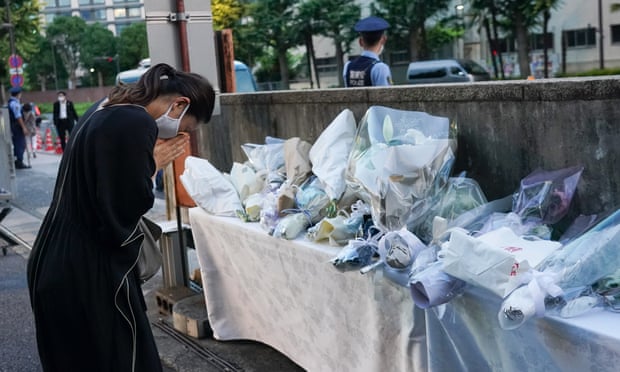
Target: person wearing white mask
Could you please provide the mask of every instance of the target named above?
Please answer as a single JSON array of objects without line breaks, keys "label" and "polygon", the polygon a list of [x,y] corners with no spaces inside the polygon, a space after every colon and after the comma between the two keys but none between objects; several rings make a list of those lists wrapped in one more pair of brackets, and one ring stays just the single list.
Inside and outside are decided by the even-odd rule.
[{"label": "person wearing white mask", "polygon": [[38,350],[43,371],[161,371],[162,367],[147,315],[137,264],[144,234],[138,225],[142,215],[152,208],[154,201],[152,178],[157,170],[166,166],[182,153],[190,137],[182,133],[192,131],[210,120],[214,108],[215,94],[212,85],[201,75],[179,71],[166,64],[157,64],[149,69],[136,84],[116,86],[104,100],[99,101],[85,113],[73,131],[62,158],[52,201],[38,234],[28,260],[28,285],[35,322]]},{"label": "person wearing white mask", "polygon": [[66,98],[66,93],[63,91],[58,91],[57,100],[53,106],[53,122],[56,128],[58,136],[60,137],[60,142],[63,153],[66,146],[66,138],[70,135],[75,123],[80,120],[72,102]]},{"label": "person wearing white mask", "polygon": [[385,63],[381,61],[379,57],[382,53],[387,38],[384,31],[390,27],[389,23],[380,17],[370,16],[359,21],[355,24],[354,29],[360,36],[358,41],[363,50],[360,56],[347,62],[344,67],[343,75],[345,87],[384,86],[388,86],[393,85],[390,67]]}]

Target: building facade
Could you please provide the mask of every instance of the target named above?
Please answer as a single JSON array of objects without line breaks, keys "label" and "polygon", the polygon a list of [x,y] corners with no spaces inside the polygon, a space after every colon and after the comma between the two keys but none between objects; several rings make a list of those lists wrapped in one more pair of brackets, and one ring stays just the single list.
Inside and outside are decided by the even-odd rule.
[{"label": "building facade", "polygon": [[42,13],[44,20],[44,24],[51,23],[56,16],[77,16],[82,18],[88,23],[100,23],[104,25],[117,36],[120,35],[121,31],[131,23],[145,19],[144,6],[144,0],[46,0]]}]

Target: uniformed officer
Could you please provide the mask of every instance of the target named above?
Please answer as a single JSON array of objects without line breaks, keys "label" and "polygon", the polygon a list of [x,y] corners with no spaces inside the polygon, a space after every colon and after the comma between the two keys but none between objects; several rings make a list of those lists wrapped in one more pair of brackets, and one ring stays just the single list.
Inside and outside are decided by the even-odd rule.
[{"label": "uniformed officer", "polygon": [[15,169],[27,169],[31,167],[23,163],[23,156],[26,149],[26,135],[28,134],[28,130],[24,121],[22,113],[22,106],[20,100],[22,92],[21,88],[17,87],[12,87],[10,90],[10,97],[8,103],[9,114],[14,156],[15,158]]},{"label": "uniformed officer", "polygon": [[380,86],[387,86],[392,85],[392,81],[391,72],[389,66],[380,60],[379,56],[382,52],[387,38],[384,32],[389,27],[389,23],[380,17],[370,16],[357,22],[353,29],[360,33],[359,44],[364,49],[359,57],[346,63],[343,74],[345,87]]}]

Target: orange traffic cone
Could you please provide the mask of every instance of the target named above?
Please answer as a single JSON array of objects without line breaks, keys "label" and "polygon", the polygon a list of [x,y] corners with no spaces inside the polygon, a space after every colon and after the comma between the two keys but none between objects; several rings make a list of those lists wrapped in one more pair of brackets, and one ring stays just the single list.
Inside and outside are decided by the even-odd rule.
[{"label": "orange traffic cone", "polygon": [[60,136],[57,136],[56,140],[56,144],[55,153],[58,154],[62,154],[63,152],[62,146],[61,145]]},{"label": "orange traffic cone", "polygon": [[36,132],[36,149],[34,150],[42,150],[42,140],[40,132],[40,131],[37,127]]},{"label": "orange traffic cone", "polygon": [[54,151],[54,145],[52,141],[51,133],[51,129],[49,127],[46,132],[46,146],[45,151]]}]

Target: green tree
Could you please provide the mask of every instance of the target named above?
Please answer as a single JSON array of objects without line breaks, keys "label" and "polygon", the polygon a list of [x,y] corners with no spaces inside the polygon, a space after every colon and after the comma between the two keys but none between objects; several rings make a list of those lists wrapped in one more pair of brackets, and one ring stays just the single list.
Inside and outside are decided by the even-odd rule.
[{"label": "green tree", "polygon": [[[7,61],[11,52],[11,35],[12,33],[13,45],[16,53],[21,56],[25,64],[29,62],[34,54],[37,52],[37,36],[40,26],[38,15],[41,7],[38,0],[11,0],[7,9],[7,0],[2,0],[0,3],[0,18],[2,24],[11,25],[13,27],[1,27],[0,30],[0,60]],[[8,84],[9,74],[7,63],[0,63],[0,81],[3,85]]]},{"label": "green tree", "polygon": [[[358,21],[361,11],[360,6],[348,0],[306,0],[300,7],[300,18],[304,20],[306,24],[305,31],[308,44],[313,51],[311,37],[313,35],[321,35],[333,40],[335,48],[338,79],[340,87],[344,85],[343,78],[344,58],[344,54],[350,52],[352,42],[358,36],[353,30],[354,24]],[[314,56],[312,58],[314,62]]]},{"label": "green tree", "polygon": [[108,85],[113,85],[117,73],[116,54],[116,39],[113,33],[104,26],[96,22],[95,24],[87,25],[80,40],[80,59],[81,65],[92,73],[92,68],[97,76],[97,81],[99,86]]},{"label": "green tree", "polygon": [[59,89],[65,87],[59,85],[59,81],[63,81],[67,79],[68,75],[66,70],[54,48],[50,41],[37,33],[37,52],[30,59],[25,68],[25,73],[27,81],[29,81],[31,89],[39,89],[43,91],[50,89]]},{"label": "green tree", "polygon": [[248,27],[250,27],[252,38],[256,44],[271,47],[276,55],[280,73],[282,86],[283,89],[289,89],[290,85],[290,76],[287,55],[288,50],[303,43],[302,24],[298,18],[298,0],[258,0],[250,4],[249,19]]},{"label": "green tree", "polygon": [[52,23],[47,26],[47,37],[53,44],[69,74],[69,88],[73,88],[77,86],[76,72],[80,64],[80,51],[82,36],[87,27],[85,21],[78,17],[73,17],[62,16],[55,17]]},{"label": "green tree", "polygon": [[394,45],[407,45],[410,55],[410,61],[429,59],[431,50],[429,46],[426,24],[427,20],[441,12],[445,12],[451,4],[451,0],[437,0],[433,1],[419,0],[376,0],[371,6],[373,13],[387,20],[391,26],[388,32],[389,37],[393,40],[389,49],[394,48]]},{"label": "green tree", "polygon": [[212,0],[211,7],[213,18],[213,28],[217,31],[229,28],[233,28],[245,13],[245,6],[237,0]]},{"label": "green tree", "polygon": [[135,68],[142,59],[149,57],[149,50],[147,37],[146,24],[145,22],[136,22],[123,29],[118,39],[118,52],[120,69],[125,70]]},{"label": "green tree", "polygon": [[[497,40],[500,31],[506,35],[514,37],[516,44],[519,68],[522,77],[531,75],[529,50],[530,48],[529,42],[530,38],[530,31],[537,29],[542,29],[544,36],[546,33],[546,27],[550,14],[550,10],[560,6],[562,0],[472,0],[472,8],[484,14],[490,14],[492,19],[493,35],[492,42]],[[501,54],[499,54],[500,60],[500,65],[499,69],[503,77],[503,68],[501,58]]]}]

